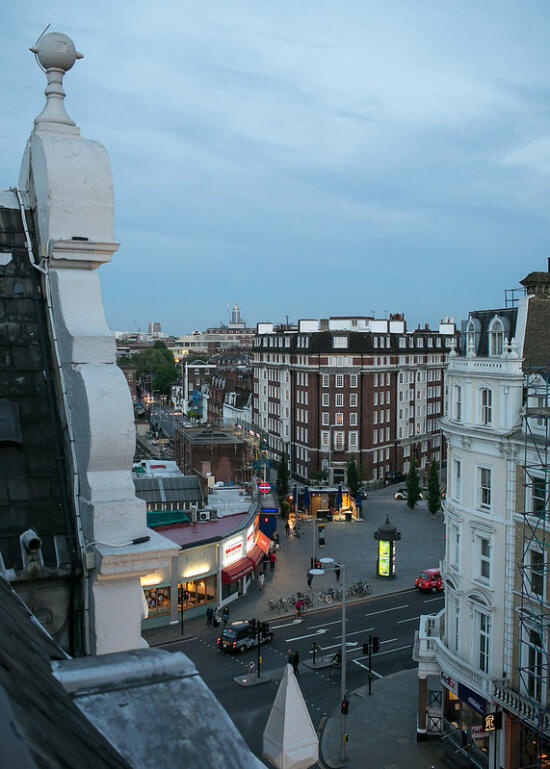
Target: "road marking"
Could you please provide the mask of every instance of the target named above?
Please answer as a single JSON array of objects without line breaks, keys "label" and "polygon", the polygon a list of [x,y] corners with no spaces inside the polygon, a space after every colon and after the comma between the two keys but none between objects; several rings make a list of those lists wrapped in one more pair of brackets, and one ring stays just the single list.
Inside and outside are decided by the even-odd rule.
[{"label": "road marking", "polygon": [[422,615],[418,615],[418,616],[411,618],[401,620],[396,622],[396,624],[400,624],[403,623],[417,620]]},{"label": "road marking", "polygon": [[[360,662],[356,659],[355,659],[351,661],[364,669],[368,671],[369,670],[368,666]],[[373,675],[381,679],[383,678],[383,676],[375,671],[371,670],[372,675]]]},{"label": "road marking", "polygon": [[424,603],[428,603],[436,601],[444,600],[444,595],[442,595],[435,598],[428,599],[424,600]]},{"label": "road marking", "polygon": [[322,628],[337,624],[341,624],[341,619],[323,624],[319,625],[311,626],[305,629],[309,629]]},{"label": "road marking", "polygon": [[296,619],[291,622],[280,625],[274,625],[270,624],[271,629],[280,629],[286,627],[293,626],[299,624],[303,622],[303,619]]},{"label": "road marking", "polygon": [[287,642],[299,640],[310,637],[315,636],[328,632],[329,631],[325,628],[321,628],[314,633],[305,635],[298,637],[289,638],[285,639],[285,642]]},{"label": "road marking", "polygon": [[[365,633],[374,630],[374,627],[370,627],[361,630],[355,631],[349,632],[351,633],[346,633],[346,637],[351,636],[356,634]],[[339,635],[338,635],[334,637],[336,638],[340,638],[343,636]]]},{"label": "road marking", "polygon": [[364,616],[370,616],[374,615],[391,611],[393,611],[408,607],[408,604],[404,605],[401,605],[396,607],[392,607],[387,609],[377,611],[364,614],[366,615]]},{"label": "road marking", "polygon": [[[354,648],[347,649],[347,651],[355,651],[360,649],[361,647],[358,646],[359,642],[353,642],[347,643],[346,641],[346,647],[351,646],[356,647]],[[335,648],[341,648],[342,644],[338,642],[338,644],[331,645],[326,647],[321,647],[319,648],[323,651],[329,650]]]},{"label": "road marking", "polygon": [[[378,652],[372,655],[376,657],[411,648],[413,648],[411,644],[405,646],[399,647],[385,651],[381,652]],[[357,659],[367,659],[368,655],[363,656],[365,657],[360,657]],[[384,643],[386,642],[381,642]]]}]

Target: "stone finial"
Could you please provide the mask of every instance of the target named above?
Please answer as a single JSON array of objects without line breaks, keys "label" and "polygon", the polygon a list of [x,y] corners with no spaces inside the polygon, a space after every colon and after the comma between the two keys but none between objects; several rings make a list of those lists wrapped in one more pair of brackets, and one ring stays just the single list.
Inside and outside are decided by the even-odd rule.
[{"label": "stone finial", "polygon": [[76,60],[84,57],[76,50],[73,42],[65,33],[51,32],[40,38],[36,45],[29,49],[35,54],[40,67],[45,71],[48,83],[44,93],[47,100],[43,110],[34,122],[37,129],[75,133],[79,133],[78,129],[67,113],[63,101],[66,95],[63,89],[63,78],[66,72],[72,68]]},{"label": "stone finial", "polygon": [[455,337],[453,337],[451,345],[451,349],[450,349],[448,357],[450,358],[454,357],[457,357],[456,342],[456,341]]},{"label": "stone finial", "polygon": [[515,337],[513,337],[510,343],[510,347],[509,358],[518,359],[519,357],[519,353]]}]

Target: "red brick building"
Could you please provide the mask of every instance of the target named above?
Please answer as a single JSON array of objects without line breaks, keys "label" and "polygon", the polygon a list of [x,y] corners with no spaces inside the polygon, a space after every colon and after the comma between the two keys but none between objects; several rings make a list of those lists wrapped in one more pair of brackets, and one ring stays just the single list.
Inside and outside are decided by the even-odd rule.
[{"label": "red brick building", "polygon": [[289,457],[292,474],[307,480],[321,471],[328,471],[330,482],[344,481],[347,461],[353,456],[361,464],[363,480],[383,478],[388,471],[407,472],[412,455],[420,468],[427,468],[431,460],[441,461],[443,449],[439,423],[444,397],[444,372],[447,355],[457,337],[453,319],[444,319],[437,331],[425,327],[408,333],[403,315],[394,315],[388,320],[360,317],[300,321],[297,328],[275,328],[269,323],[259,323],[253,349],[254,384],[253,423],[268,435],[270,456],[276,460],[284,449]]},{"label": "red brick building", "polygon": [[191,428],[178,425],[174,432],[174,447],[175,459],[181,471],[186,475],[190,475],[194,470],[205,476],[213,476],[216,481],[233,481],[237,483],[250,480],[250,461],[248,445],[240,438],[231,433],[216,429],[197,427]]}]

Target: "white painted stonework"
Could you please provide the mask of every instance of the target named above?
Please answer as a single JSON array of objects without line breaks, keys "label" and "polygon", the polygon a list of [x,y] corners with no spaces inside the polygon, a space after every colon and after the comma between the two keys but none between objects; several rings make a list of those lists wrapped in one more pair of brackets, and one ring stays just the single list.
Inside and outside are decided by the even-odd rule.
[{"label": "white painted stonework", "polygon": [[[63,76],[79,56],[67,36],[52,32],[41,39],[36,52],[48,75],[47,105],[36,121],[22,160],[19,187],[28,194],[31,205],[35,207],[39,256],[46,259],[46,294],[51,300],[52,336],[57,339],[58,358],[65,387],[68,432],[73,434],[78,482],[78,505],[84,537],[83,565],[88,571],[87,615],[89,619],[89,651],[103,654],[142,646],[140,630],[142,604],[139,577],[167,564],[179,548],[147,527],[145,503],[136,497],[130,471],[136,443],[132,404],[126,380],[116,364],[115,341],[105,319],[97,268],[109,260],[118,247],[114,235],[114,199],[110,162],[102,144],[84,139],[63,108]],[[111,547],[147,536],[150,541],[120,549]]]}]

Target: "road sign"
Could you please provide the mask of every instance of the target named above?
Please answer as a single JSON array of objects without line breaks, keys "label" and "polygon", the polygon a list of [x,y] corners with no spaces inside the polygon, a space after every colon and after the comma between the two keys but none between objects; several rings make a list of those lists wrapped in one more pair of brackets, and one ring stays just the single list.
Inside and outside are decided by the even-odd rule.
[{"label": "road sign", "polygon": [[261,493],[267,494],[270,490],[270,484],[266,482],[261,482],[259,485],[259,489]]}]

